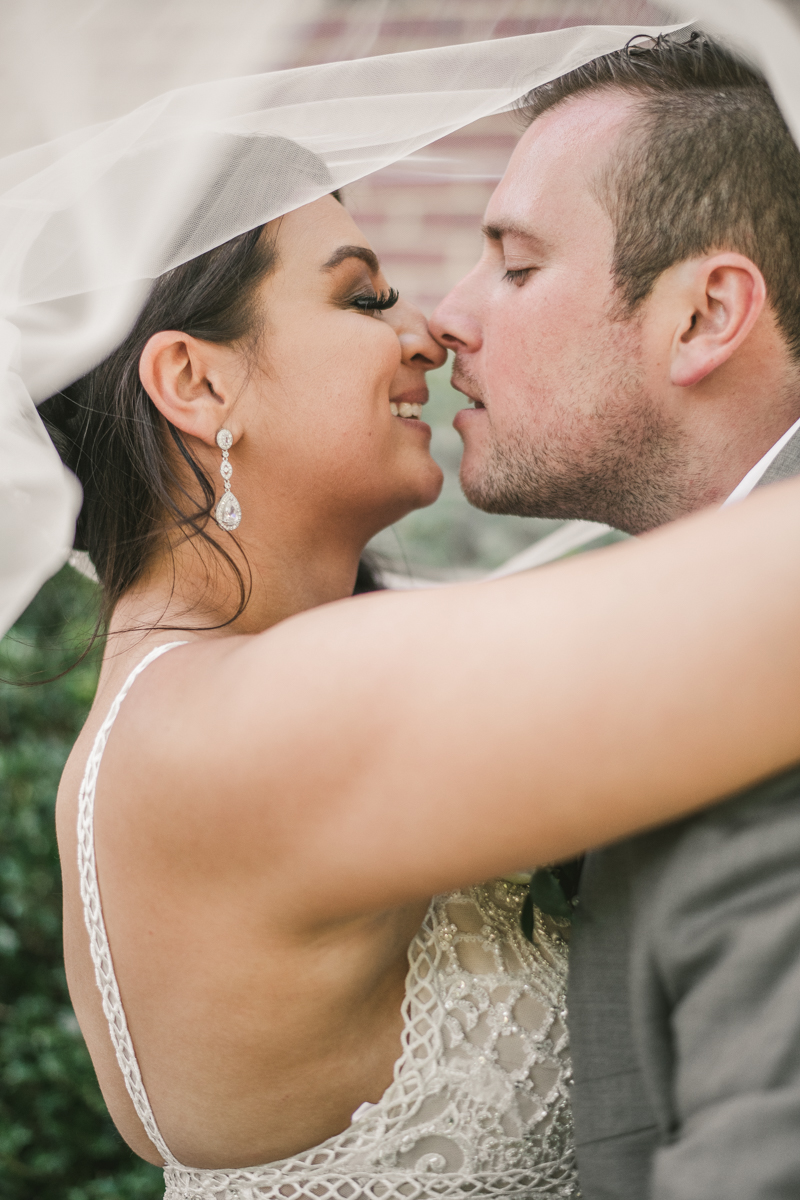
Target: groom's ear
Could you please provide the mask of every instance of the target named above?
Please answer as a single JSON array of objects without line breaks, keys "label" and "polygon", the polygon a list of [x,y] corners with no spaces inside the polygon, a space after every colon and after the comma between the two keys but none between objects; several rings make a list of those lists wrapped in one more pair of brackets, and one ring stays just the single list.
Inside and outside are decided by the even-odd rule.
[{"label": "groom's ear", "polygon": [[730,359],[747,338],[763,310],[766,302],[766,287],[762,273],[750,259],[738,253],[724,252],[682,263],[674,268],[680,321],[675,331],[671,350],[670,381],[674,386],[689,387],[701,381]]}]

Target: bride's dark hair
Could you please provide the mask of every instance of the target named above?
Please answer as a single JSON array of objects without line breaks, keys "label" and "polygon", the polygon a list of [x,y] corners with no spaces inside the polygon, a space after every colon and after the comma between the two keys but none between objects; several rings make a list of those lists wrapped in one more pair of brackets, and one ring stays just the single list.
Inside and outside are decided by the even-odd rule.
[{"label": "bride's dark hair", "polygon": [[[82,484],[84,499],[76,527],[75,548],[87,552],[103,588],[105,614],[109,616],[120,597],[140,579],[153,552],[171,528],[207,544],[228,566],[239,595],[230,622],[245,609],[250,584],[227,549],[208,528],[215,497],[214,485],[178,429],[161,415],[142,386],[138,365],[147,341],[160,330],[175,329],[204,340],[219,343],[246,342],[257,335],[255,292],[276,264],[274,245],[263,228],[252,229],[158,277],[136,324],[124,342],[99,366],[43,403],[38,409],[62,459]],[[180,460],[187,466],[198,489],[189,490],[178,467]]]},{"label": "bride's dark hair", "polygon": [[[211,514],[216,500],[214,484],[178,430],[160,414],[141,384],[138,362],[148,340],[160,330],[177,330],[206,341],[224,344],[240,343],[246,353],[252,350],[260,332],[256,291],[277,263],[275,245],[265,226],[256,227],[170,270],[157,279],[133,329],[118,348],[88,374],[40,404],[39,411],[61,458],[82,484],[84,499],[76,528],[75,548],[87,552],[103,588],[103,617],[107,620],[117,602],[142,576],[155,549],[176,532],[204,543],[231,573],[236,601],[224,625],[236,620],[247,604],[251,585],[212,524]],[[207,198],[197,211],[188,237],[196,236],[198,227],[221,202],[220,193],[240,183],[242,162],[252,175],[253,162],[239,152],[236,172],[227,171],[222,188],[211,189],[212,206]],[[362,562],[355,591],[374,590],[377,586],[368,566]],[[304,173],[313,183],[325,165],[305,151]],[[296,169],[299,148],[289,142]],[[285,139],[268,139],[274,160],[275,146]],[[195,486],[186,486],[186,467]],[[263,145],[257,148],[263,164]]]}]

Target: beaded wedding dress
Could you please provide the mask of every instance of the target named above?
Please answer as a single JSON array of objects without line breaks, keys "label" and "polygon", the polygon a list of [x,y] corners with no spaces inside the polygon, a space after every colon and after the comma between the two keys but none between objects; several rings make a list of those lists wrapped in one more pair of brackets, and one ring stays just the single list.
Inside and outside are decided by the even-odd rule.
[{"label": "beaded wedding dress", "polygon": [[147,665],[179,642],[154,649],[129,676],[98,733],[86,767],[79,800],[78,851],[84,912],[96,975],[111,1036],[126,1086],[146,1131],[165,1161],[166,1200],[421,1200],[425,1198],[510,1197],[520,1198],[577,1197],[568,1088],[570,1075],[564,1005],[567,962],[566,946],[555,923],[535,913],[533,944],[524,939],[519,922],[525,887],[500,880],[434,898],[409,950],[401,1050],[391,1083],[377,1104],[363,1103],[345,1131],[300,1154],[264,1165],[237,1169],[196,1169],[180,1164],[165,1145],[145,1091],[117,985],[100,902],[94,848],[93,814],[97,774],[111,727],[131,684]]}]

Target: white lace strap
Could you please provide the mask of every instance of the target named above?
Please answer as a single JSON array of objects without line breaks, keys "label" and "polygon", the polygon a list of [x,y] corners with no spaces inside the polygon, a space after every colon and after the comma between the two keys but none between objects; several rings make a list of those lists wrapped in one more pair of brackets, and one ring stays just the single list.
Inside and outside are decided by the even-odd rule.
[{"label": "white lace strap", "polygon": [[167,1165],[180,1166],[166,1145],[158,1127],[142,1081],[141,1073],[127,1024],[116,977],[101,905],[96,865],[94,831],[94,812],[96,785],[100,765],[109,734],[123,701],[135,680],[147,666],[169,650],[188,643],[182,641],[162,645],[150,652],[130,674],[115,699],[98,732],[88,759],[79,795],[77,831],[78,837],[78,863],[85,924],[89,935],[92,959],[113,1046],[129,1094],[146,1133]]}]

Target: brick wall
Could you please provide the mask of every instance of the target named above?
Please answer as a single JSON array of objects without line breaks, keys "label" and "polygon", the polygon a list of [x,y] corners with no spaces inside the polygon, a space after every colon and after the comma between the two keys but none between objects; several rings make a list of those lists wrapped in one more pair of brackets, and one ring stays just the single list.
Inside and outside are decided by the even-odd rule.
[{"label": "brick wall", "polygon": [[346,204],[382,258],[388,280],[429,314],[444,294],[472,267],[480,252],[480,226],[485,205],[502,172],[521,131],[509,114],[486,118],[433,145],[426,154],[447,157],[463,177],[414,174],[413,170],[388,168],[346,188]]}]

